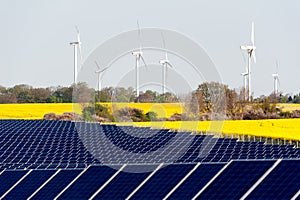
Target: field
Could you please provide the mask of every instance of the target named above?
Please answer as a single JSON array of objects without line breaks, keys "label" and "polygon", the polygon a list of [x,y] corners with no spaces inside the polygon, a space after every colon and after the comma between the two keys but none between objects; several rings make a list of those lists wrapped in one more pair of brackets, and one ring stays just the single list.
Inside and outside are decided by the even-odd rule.
[{"label": "field", "polygon": [[143,122],[123,123],[119,123],[119,125],[149,126],[159,128],[163,128],[184,130],[198,132],[216,132],[221,133],[224,135],[240,135],[259,136],[271,138],[278,138],[288,140],[300,140],[300,119],[273,119],[269,120],[240,120],[232,121],[234,120],[220,121],[194,121],[172,122]]},{"label": "field", "polygon": [[[68,103],[44,104],[40,104],[0,104],[0,119],[43,119],[44,114],[52,112],[57,114],[61,114],[64,112],[73,112],[73,106],[76,113],[81,113],[80,105],[76,104]],[[157,113],[159,118],[168,117],[176,113],[182,113],[182,107],[180,103],[170,103],[162,104],[154,103],[156,104],[148,103],[101,103],[101,105],[108,107],[110,111],[114,111],[126,107],[137,108],[142,110],[146,113],[150,111],[153,111]]]},{"label": "field", "polygon": [[280,108],[284,111],[289,111],[300,110],[300,104],[285,104],[281,103],[283,104],[277,104],[277,107]]},{"label": "field", "polygon": [[55,104],[0,104],[0,119],[42,119],[44,115],[44,114],[52,112],[57,114],[61,114],[64,112],[71,112],[73,111],[73,107],[71,103],[59,103]]},{"label": "field", "polygon": [[[300,140],[300,119],[281,119],[279,120],[249,120],[233,121],[229,120],[224,122],[220,121],[216,121],[208,122],[210,121],[192,122],[152,122],[128,123],[119,123],[122,125],[149,126],[160,128],[179,129],[184,130],[202,132],[216,132],[226,134],[260,136],[276,138],[280,138],[288,140]],[[73,112],[73,104],[71,103],[59,104],[0,104],[0,119],[42,119],[45,113],[53,112],[57,114],[61,114],[64,112]],[[180,103],[168,104],[170,103],[162,104],[140,103],[102,103],[102,105],[107,106],[111,111],[114,110],[126,107],[135,107],[145,111],[145,113],[151,111],[158,113],[158,117],[169,117],[175,113],[181,113],[183,109]],[[288,110],[293,110],[300,109],[300,104],[280,104],[280,106]],[[81,113],[80,105],[75,105],[74,109],[77,113]]]},{"label": "field", "polygon": [[152,111],[156,113],[158,118],[167,118],[176,113],[182,113],[183,109],[183,108],[182,104],[178,103],[101,103],[101,105],[103,105],[107,107],[112,111],[118,110],[125,107],[136,108],[143,110],[145,114],[146,112]]}]

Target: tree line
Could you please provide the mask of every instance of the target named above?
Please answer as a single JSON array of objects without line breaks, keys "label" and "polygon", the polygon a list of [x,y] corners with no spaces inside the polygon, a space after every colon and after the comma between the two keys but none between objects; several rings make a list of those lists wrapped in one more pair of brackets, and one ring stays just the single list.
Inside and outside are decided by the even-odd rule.
[{"label": "tree line", "polygon": [[[7,88],[0,85],[0,103],[4,104],[5,103],[72,103],[72,98],[74,85],[68,86],[61,86],[42,88],[35,88],[29,85],[24,84],[20,84],[13,87]],[[134,102],[165,103],[180,102],[179,97],[174,94],[168,92],[164,94],[161,94],[155,91],[149,90],[140,93],[139,97],[135,97],[135,90],[131,87],[126,88],[122,87],[108,87],[104,88],[100,91],[97,91],[88,87],[87,83],[78,83],[75,88],[80,88],[84,91],[87,90],[93,94],[96,102],[109,102],[113,101],[118,102]],[[211,100],[211,94],[218,93],[213,90],[221,90],[226,95],[227,108],[232,109],[235,105],[235,104],[244,100],[244,90],[231,89],[226,85],[219,83],[212,82],[208,83],[206,82],[199,85],[197,89],[191,94],[195,100],[197,97],[198,101],[199,109],[204,111],[209,111],[209,103]],[[284,103],[300,103],[300,93],[294,95],[281,93],[276,96],[272,94],[265,96],[264,95],[251,101],[253,102],[261,102],[267,99],[271,102]]]},{"label": "tree line", "polygon": [[[73,93],[74,85],[68,86],[61,86],[42,88],[35,88],[29,85],[24,84],[20,84],[13,87],[8,88],[0,86],[0,104],[19,103],[72,103],[73,99]],[[163,95],[157,92],[149,90],[140,93],[138,99],[135,94],[135,90],[131,87],[127,88],[121,87],[113,88],[115,87],[109,87],[103,88],[100,92],[88,87],[87,83],[79,83],[74,87],[76,88],[84,93],[85,92],[87,102],[91,100],[91,95],[95,100],[97,102],[109,102],[113,101],[118,102],[140,102],[167,103],[178,102],[177,97],[171,93],[167,93]],[[81,101],[85,101],[82,98]]]}]

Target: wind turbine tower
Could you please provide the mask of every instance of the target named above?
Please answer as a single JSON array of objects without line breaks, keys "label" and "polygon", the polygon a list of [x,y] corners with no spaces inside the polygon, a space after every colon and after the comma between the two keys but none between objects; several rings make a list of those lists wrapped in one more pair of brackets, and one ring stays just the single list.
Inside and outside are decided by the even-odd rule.
[{"label": "wind turbine tower", "polygon": [[98,70],[94,72],[98,74],[98,92],[100,92],[101,88],[101,79],[103,75],[104,71],[105,71],[110,67],[106,67],[102,69],[101,69],[100,65],[96,62],[98,61],[95,61],[96,67],[97,65]]},{"label": "wind turbine tower", "polygon": [[255,64],[256,62],[256,58],[255,53],[256,47],[254,43],[254,23],[252,22],[251,39],[251,45],[243,45],[239,47],[243,50],[246,50],[248,54],[248,69],[247,67],[248,75],[248,100],[252,99],[251,98],[252,93],[251,88],[251,59],[253,56],[253,60]]},{"label": "wind turbine tower", "polygon": [[276,98],[278,94],[278,85],[279,81],[278,66],[278,62],[276,62],[277,72],[273,74],[272,75],[274,79],[274,92]]},{"label": "wind turbine tower", "polygon": [[74,83],[73,81],[74,85],[74,87],[77,82],[77,78],[78,64],[78,60],[77,55],[78,57],[78,51],[76,50],[79,50],[80,60],[80,65],[82,61],[81,47],[81,43],[79,30],[77,26],[74,28],[76,28],[77,34],[77,41],[71,42],[70,43],[71,47],[72,45],[74,49]]},{"label": "wind turbine tower", "polygon": [[162,94],[165,94],[166,92],[166,87],[167,71],[168,67],[174,68],[173,67],[170,63],[168,59],[167,52],[165,45],[165,40],[163,34],[164,33],[161,33],[163,42],[163,46],[165,51],[165,58],[159,61],[159,62],[162,66],[163,67],[162,80],[163,80],[162,87]]},{"label": "wind turbine tower", "polygon": [[247,77],[248,79],[247,75],[248,77],[248,72],[244,72],[246,73],[241,73],[242,77],[243,76],[244,85],[244,89],[245,95],[244,93],[244,98],[247,99],[247,92],[246,94],[247,88]]},{"label": "wind turbine tower", "polygon": [[137,20],[138,29],[139,45],[139,50],[132,52],[132,55],[135,56],[136,60],[135,66],[136,76],[136,97],[139,97],[139,74],[140,60],[142,60],[145,65],[146,66],[147,66],[143,57],[143,54],[141,46],[141,32],[138,21]]}]

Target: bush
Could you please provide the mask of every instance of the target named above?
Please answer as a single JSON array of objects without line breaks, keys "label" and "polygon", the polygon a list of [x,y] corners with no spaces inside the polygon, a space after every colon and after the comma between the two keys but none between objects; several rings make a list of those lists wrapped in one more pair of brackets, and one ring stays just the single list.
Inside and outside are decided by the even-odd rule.
[{"label": "bush", "polygon": [[89,107],[84,107],[82,113],[83,113],[83,117],[84,121],[93,121],[93,118],[92,117],[95,113],[95,111],[93,107],[91,106],[87,106]]},{"label": "bush", "polygon": [[[83,112],[82,110],[83,115],[83,119],[86,121],[114,121],[113,117],[109,112],[108,108],[99,104],[95,104],[95,106],[91,105],[83,108]],[[99,120],[100,119],[102,120]]]},{"label": "bush", "polygon": [[149,121],[156,121],[157,119],[157,113],[156,113],[152,111],[149,112],[145,114],[147,115],[145,115],[148,122]]},{"label": "bush", "polygon": [[116,111],[115,113],[116,121],[129,121],[138,122],[149,121],[153,121],[157,120],[157,115],[156,113],[151,111],[145,114],[142,112],[144,111],[136,108],[132,108],[126,107]]}]

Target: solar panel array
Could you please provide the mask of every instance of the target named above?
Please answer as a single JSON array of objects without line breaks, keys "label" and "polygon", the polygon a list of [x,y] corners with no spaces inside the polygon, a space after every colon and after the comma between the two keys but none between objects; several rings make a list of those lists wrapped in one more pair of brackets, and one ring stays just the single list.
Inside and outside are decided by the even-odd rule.
[{"label": "solar panel array", "polygon": [[[300,192],[300,151],[292,145],[272,145],[259,142],[243,142],[227,138],[217,138],[207,135],[193,135],[188,132],[180,132],[165,130],[154,130],[149,128],[121,127],[113,125],[102,125],[90,123],[78,123],[63,121],[52,121],[0,120],[0,199],[91,199],[151,199],[238,199],[242,198],[253,199],[284,199],[299,198]],[[158,161],[168,161],[169,157],[176,159],[172,164]],[[103,160],[97,159],[97,154],[109,157]],[[149,159],[146,155],[154,155],[155,159]],[[158,155],[152,153],[161,151]],[[187,144],[187,149],[182,147]],[[179,153],[182,148],[184,153]]]},{"label": "solar panel array", "polygon": [[[91,166],[85,169],[41,170],[6,170],[1,173],[0,178],[0,197],[4,199],[53,199],[57,197],[60,199],[87,199],[93,197],[93,199],[126,199],[128,196],[131,199],[162,199],[166,197],[169,199],[191,199],[195,197],[198,199],[239,199],[274,165],[275,161],[234,161],[227,165],[219,163],[211,164],[176,164],[164,166],[155,173],[130,173],[122,171],[118,173],[118,169],[113,169],[107,166]],[[297,194],[300,188],[300,174],[299,170],[300,164],[300,160],[282,160],[264,180],[248,195],[248,199],[256,199],[260,198],[267,199],[290,199]],[[128,165],[124,168],[137,167],[133,165]]]},{"label": "solar panel array", "polygon": [[[209,135],[193,135],[188,132],[180,132],[165,130],[155,130],[148,128],[126,127],[120,127],[113,125],[102,125],[91,123],[78,123],[63,121],[51,121],[35,120],[31,121],[21,120],[0,120],[0,169],[38,169],[83,168],[93,164],[97,164],[152,163],[187,163],[210,162],[228,162],[233,159],[259,159],[300,158],[300,150],[291,145],[272,145],[261,142],[241,142],[236,139],[220,138],[215,138]],[[103,160],[95,158],[98,154]],[[184,150],[182,147],[188,144]]]}]

